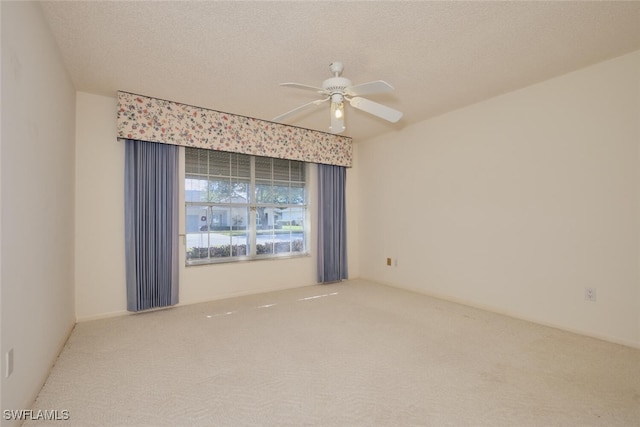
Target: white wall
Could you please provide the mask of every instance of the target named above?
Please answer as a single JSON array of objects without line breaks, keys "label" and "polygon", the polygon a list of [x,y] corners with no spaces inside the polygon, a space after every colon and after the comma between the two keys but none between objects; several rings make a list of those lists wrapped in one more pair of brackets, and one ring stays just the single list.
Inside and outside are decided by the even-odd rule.
[{"label": "white wall", "polygon": [[[76,190],[76,314],[79,321],[126,313],[125,263],[124,246],[124,144],[116,140],[116,99],[85,93],[77,93]],[[298,258],[184,267],[184,246],[181,246],[180,275],[180,304],[187,304],[234,296],[316,284],[316,255]],[[357,256],[354,251],[357,241],[353,227],[348,237],[355,243],[349,249],[351,278],[358,273]],[[350,170],[348,179],[350,192],[354,192],[355,177]],[[316,205],[311,205],[312,224],[315,231]],[[311,183],[310,187],[315,188],[315,168],[310,173]],[[311,246],[315,255],[316,240],[312,230]],[[355,217],[351,210],[348,215]],[[314,200],[314,193],[309,200]]]},{"label": "white wall", "polygon": [[360,189],[358,155],[359,144],[354,144],[354,156],[352,168],[347,169],[346,188],[347,243],[348,277],[351,279],[357,278],[361,276],[360,265],[360,238],[360,223],[359,219],[360,213],[360,207],[358,197]]},{"label": "white wall", "polygon": [[[73,286],[74,214],[74,154],[75,90],[63,66],[60,55],[36,2],[1,2],[2,16],[2,118],[1,148],[2,218],[1,280],[2,328],[1,333],[2,375],[2,409],[28,409],[33,402],[75,322]],[[10,348],[14,353],[14,373],[8,378],[4,377],[5,357]]]},{"label": "white wall", "polygon": [[[360,266],[363,277],[626,344],[640,347],[640,282],[639,278],[640,196],[640,51],[483,102],[358,145]],[[587,302],[584,297],[584,287],[597,288],[597,302]],[[397,266],[386,267],[386,256],[397,260]]]},{"label": "white wall", "polygon": [[79,321],[88,317],[121,314],[126,311],[125,268],[124,259],[124,145],[116,141],[116,99],[78,92],[76,96],[76,213],[75,232],[76,236],[75,269],[75,303],[76,315]]}]

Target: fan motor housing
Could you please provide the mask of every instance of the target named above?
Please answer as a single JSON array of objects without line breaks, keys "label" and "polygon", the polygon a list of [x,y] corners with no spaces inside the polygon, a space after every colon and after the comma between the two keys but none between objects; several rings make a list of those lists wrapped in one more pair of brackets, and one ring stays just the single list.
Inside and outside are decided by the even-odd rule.
[{"label": "fan motor housing", "polygon": [[348,79],[343,77],[333,77],[323,81],[322,88],[326,91],[330,93],[344,93],[347,87],[352,86],[352,82]]}]

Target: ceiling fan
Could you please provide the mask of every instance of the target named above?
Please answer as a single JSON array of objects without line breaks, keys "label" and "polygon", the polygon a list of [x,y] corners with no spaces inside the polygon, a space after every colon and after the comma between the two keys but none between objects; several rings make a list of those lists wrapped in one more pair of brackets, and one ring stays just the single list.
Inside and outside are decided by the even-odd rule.
[{"label": "ceiling fan", "polygon": [[331,133],[337,134],[345,131],[344,118],[344,104],[347,100],[351,106],[391,122],[396,123],[402,116],[402,112],[364,98],[360,96],[388,92],[394,89],[391,85],[381,80],[374,81],[353,86],[351,80],[340,76],[345,66],[340,62],[332,62],[329,67],[334,76],[323,81],[322,87],[317,87],[295,83],[281,83],[282,86],[314,91],[323,96],[323,99],[311,101],[274,118],[273,121],[280,122],[309,107],[320,105],[325,102],[330,101],[331,120],[329,129]]}]

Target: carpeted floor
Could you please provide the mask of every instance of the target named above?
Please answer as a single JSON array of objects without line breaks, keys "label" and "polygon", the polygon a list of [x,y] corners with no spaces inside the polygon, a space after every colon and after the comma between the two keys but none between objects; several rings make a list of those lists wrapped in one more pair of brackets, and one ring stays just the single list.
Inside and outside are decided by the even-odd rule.
[{"label": "carpeted floor", "polygon": [[316,286],[212,302],[77,324],[38,398],[34,409],[68,411],[69,421],[25,421],[24,426],[502,426],[640,426],[640,350],[585,337],[357,279],[339,284]]}]

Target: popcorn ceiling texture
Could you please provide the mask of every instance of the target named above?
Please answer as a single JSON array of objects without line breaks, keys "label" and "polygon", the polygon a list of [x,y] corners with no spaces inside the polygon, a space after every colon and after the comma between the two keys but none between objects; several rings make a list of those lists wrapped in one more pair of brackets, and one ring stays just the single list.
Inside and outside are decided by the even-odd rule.
[{"label": "popcorn ceiling texture", "polygon": [[[379,2],[336,2],[314,1],[292,2],[214,2],[88,2],[44,2],[40,3],[77,91],[115,97],[120,90],[260,119],[267,120],[319,97],[312,92],[278,86],[289,81],[318,87],[330,75],[329,64],[335,60],[345,63],[344,75],[356,84],[382,79],[396,88],[393,92],[369,98],[405,113],[396,125],[346,106],[346,134],[358,142],[477,102],[640,49],[640,2],[473,2],[469,1]],[[330,111],[326,103],[290,119],[287,124],[328,132]]]}]

